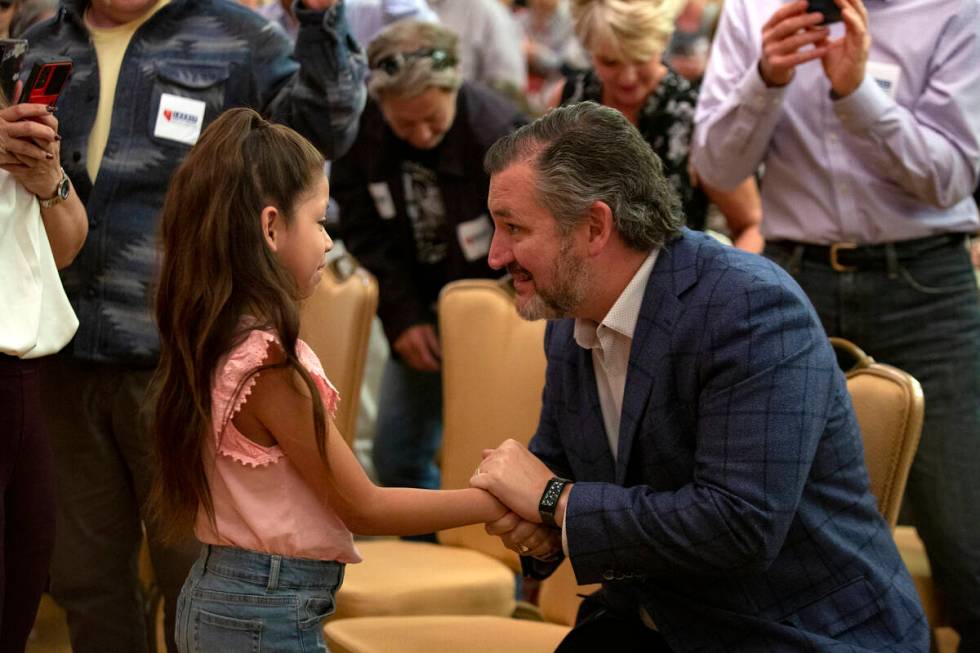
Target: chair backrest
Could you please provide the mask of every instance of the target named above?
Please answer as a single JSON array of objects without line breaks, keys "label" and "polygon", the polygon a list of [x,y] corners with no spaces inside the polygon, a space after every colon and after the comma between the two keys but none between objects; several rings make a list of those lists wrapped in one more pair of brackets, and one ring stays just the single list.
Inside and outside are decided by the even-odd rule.
[{"label": "chair backrest", "polygon": [[[543,343],[545,321],[528,322],[520,318],[515,309],[512,296],[505,287],[493,280],[462,280],[444,286],[439,299],[439,317],[442,352],[444,413],[441,464],[443,488],[466,488],[485,448],[494,448],[509,437],[527,443],[538,425],[546,365]],[[441,543],[476,549],[519,569],[517,556],[505,548],[497,538],[487,535],[481,524],[440,532]]]},{"label": "chair backrest", "polygon": [[336,426],[347,442],[352,443],[355,436],[360,400],[360,392],[372,323],[378,303],[378,286],[373,276],[358,264],[352,256],[345,253],[332,261],[328,266],[313,296],[307,299],[302,307],[300,336],[318,356],[328,377],[342,396],[336,418]]},{"label": "chair backrest", "polygon": [[924,408],[923,392],[917,380],[909,374],[897,368],[877,362],[851,342],[840,338],[830,338],[835,348],[848,354],[858,362],[846,372],[847,384],[862,436],[872,492],[878,501],[880,512],[892,528],[895,528],[908,474],[920,438]]}]

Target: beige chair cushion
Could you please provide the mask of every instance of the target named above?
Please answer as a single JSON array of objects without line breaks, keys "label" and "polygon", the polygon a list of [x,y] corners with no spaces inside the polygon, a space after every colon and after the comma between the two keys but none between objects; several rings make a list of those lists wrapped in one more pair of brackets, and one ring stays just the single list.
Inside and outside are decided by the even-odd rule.
[{"label": "beige chair cushion", "polygon": [[567,560],[542,584],[540,598],[541,612],[546,621],[542,622],[483,616],[466,617],[442,616],[367,618],[338,620],[329,622],[324,631],[330,650],[336,653],[428,653],[432,652],[463,653],[551,653],[573,626],[582,595],[586,595],[598,589],[598,585],[578,586],[571,565]]},{"label": "beige chair cushion", "polygon": [[335,421],[337,428],[348,443],[354,442],[362,383],[371,327],[378,301],[378,289],[376,281],[365,269],[358,267],[351,255],[345,255],[329,264],[314,295],[304,301],[301,313],[300,337],[311,347],[321,361],[325,372],[340,394],[341,398]]},{"label": "beige chair cushion", "polygon": [[466,617],[434,616],[430,617],[400,617],[351,619],[329,622],[325,629],[325,637],[331,653],[472,653],[552,653],[568,631],[568,627],[554,624],[497,617],[477,616]]},{"label": "beige chair cushion", "polygon": [[338,593],[336,619],[359,616],[412,615],[428,614],[509,616],[515,608],[515,579],[512,570],[505,564],[475,551],[433,544],[392,540],[372,540],[356,544],[366,562],[347,566],[344,583]]}]

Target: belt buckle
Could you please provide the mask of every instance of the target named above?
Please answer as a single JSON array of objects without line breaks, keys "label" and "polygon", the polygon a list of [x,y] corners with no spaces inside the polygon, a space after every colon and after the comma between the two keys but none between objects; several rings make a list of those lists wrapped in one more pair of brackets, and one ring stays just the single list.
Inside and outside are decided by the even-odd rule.
[{"label": "belt buckle", "polygon": [[830,250],[829,254],[830,264],[833,270],[837,272],[853,272],[857,271],[857,267],[844,265],[839,262],[837,257],[840,250],[854,250],[859,246],[855,243],[847,242],[838,242],[830,245]]}]

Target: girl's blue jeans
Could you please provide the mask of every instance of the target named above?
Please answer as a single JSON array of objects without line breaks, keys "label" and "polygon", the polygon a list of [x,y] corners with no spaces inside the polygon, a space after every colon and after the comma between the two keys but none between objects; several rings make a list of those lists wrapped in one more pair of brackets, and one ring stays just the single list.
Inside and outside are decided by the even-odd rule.
[{"label": "girl's blue jeans", "polygon": [[344,564],[336,562],[300,559],[233,548],[207,545],[194,565],[181,590],[176,613],[176,642],[181,653],[300,653],[327,651],[322,632],[322,621],[335,611],[335,595],[343,580]]}]

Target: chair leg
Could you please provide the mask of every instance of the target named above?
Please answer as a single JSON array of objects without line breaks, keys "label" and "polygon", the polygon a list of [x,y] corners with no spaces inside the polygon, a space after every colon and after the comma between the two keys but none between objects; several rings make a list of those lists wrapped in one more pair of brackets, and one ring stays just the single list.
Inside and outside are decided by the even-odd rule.
[{"label": "chair leg", "polygon": [[162,593],[156,583],[152,583],[141,588],[143,603],[143,612],[146,625],[146,629],[148,653],[157,653],[158,649],[157,644],[157,624],[163,600]]}]

